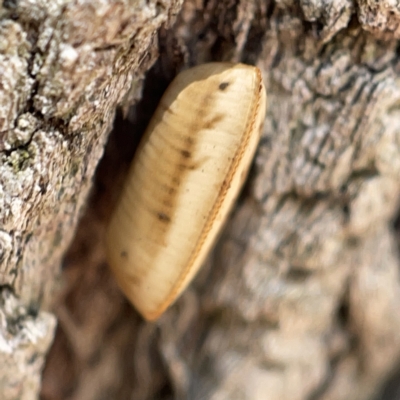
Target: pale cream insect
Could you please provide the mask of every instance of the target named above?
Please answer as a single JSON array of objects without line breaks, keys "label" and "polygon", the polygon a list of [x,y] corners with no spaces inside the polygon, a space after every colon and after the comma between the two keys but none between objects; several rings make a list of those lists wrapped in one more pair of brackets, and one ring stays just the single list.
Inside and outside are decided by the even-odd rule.
[{"label": "pale cream insect", "polygon": [[176,299],[191,281],[206,257],[245,179],[259,139],[266,110],[266,95],[259,68],[242,64],[220,63],[211,63],[195,67],[179,74],[166,91],[146,131],[130,169],[126,184],[107,231],[107,252],[109,262],[118,283],[127,297],[146,319],[153,320],[159,317]]}]

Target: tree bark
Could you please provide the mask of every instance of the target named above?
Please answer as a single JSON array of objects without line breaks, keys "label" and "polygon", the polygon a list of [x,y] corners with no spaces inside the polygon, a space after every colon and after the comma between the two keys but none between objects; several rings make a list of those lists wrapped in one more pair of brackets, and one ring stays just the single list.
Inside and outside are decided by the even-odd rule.
[{"label": "tree bark", "polygon": [[55,317],[49,313],[55,292],[60,286],[59,280],[61,259],[69,245],[90,190],[95,169],[102,154],[114,117],[116,107],[128,92],[138,93],[145,73],[156,58],[155,41],[157,30],[177,12],[180,1],[150,1],[146,3],[131,1],[52,1],[6,0],[0,4],[0,186],[0,219],[2,224],[0,234],[1,263],[0,304],[0,383],[2,399],[35,399],[38,395],[44,358],[54,335]]},{"label": "tree bark", "polygon": [[[157,1],[99,0],[44,2],[37,0],[4,0],[0,10],[0,216],[2,223],[0,234],[0,390],[4,399],[35,399],[40,392],[42,400],[152,399],[345,400],[372,399],[400,361],[400,300],[397,214],[400,184],[400,121],[398,107],[400,99],[398,48],[400,9],[389,0],[276,1],[262,0]],[[260,66],[267,89],[269,105],[263,134],[249,180],[212,254],[190,288],[157,323],[144,323],[124,299],[109,272],[104,255],[104,232],[138,141],[165,87],[181,69],[213,60],[243,62]],[[108,140],[117,105],[120,109]]]}]

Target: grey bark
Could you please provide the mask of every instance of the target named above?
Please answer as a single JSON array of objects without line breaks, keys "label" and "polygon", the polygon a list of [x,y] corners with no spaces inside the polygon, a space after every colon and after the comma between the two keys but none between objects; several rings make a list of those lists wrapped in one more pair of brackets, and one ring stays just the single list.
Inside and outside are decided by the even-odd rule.
[{"label": "grey bark", "polygon": [[[6,1],[0,9],[0,213],[1,223],[0,381],[3,399],[36,399],[44,360],[54,334],[55,315],[60,322],[44,370],[41,392],[42,399],[250,399],[309,399],[328,400],[373,398],[400,359],[400,308],[398,240],[395,226],[398,210],[400,163],[400,98],[398,46],[400,7],[393,1],[307,0],[167,1]],[[212,60],[227,60],[257,64],[262,70],[270,102],[263,135],[247,185],[213,253],[191,287],[156,324],[144,323],[124,300],[107,269],[103,247],[104,229],[124,179],[136,143],[165,86],[180,69]],[[122,106],[126,119],[118,118],[94,180],[95,169],[103,152],[118,104]],[[81,216],[81,222],[64,262],[64,272],[60,279],[60,264]]]},{"label": "grey bark", "polygon": [[53,337],[56,319],[49,313],[54,293],[59,287],[60,265],[61,259],[71,240],[77,223],[91,187],[93,174],[103,151],[113,120],[116,107],[135,82],[140,82],[144,73],[155,59],[155,33],[177,10],[178,1],[109,1],[6,1],[0,3],[0,246],[1,253],[0,278],[0,390],[2,399],[35,399],[38,394],[44,357]]}]

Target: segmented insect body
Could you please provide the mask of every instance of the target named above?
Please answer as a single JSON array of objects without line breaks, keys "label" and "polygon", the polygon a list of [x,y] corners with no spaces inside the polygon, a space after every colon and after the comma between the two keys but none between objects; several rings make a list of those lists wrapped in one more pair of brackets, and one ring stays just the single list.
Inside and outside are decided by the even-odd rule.
[{"label": "segmented insect body", "polygon": [[123,292],[143,316],[150,321],[156,319],[172,304],[193,278],[210,250],[245,179],[259,139],[266,111],[266,95],[259,68],[241,64],[211,63],[195,67],[179,74],[167,89],[149,125],[130,168],[126,184],[107,231],[107,252],[110,265]]}]

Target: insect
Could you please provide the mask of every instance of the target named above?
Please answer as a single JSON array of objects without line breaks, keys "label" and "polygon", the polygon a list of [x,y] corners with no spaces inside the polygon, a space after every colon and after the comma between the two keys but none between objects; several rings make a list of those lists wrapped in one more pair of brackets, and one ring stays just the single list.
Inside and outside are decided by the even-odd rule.
[{"label": "insect", "polygon": [[108,228],[106,238],[107,258],[122,291],[146,320],[155,320],[171,305],[188,285],[206,258],[245,180],[259,140],[266,112],[266,94],[259,68],[246,65],[220,62],[204,64],[184,71],[175,78],[166,91],[145,133],[132,163],[126,183]]}]

